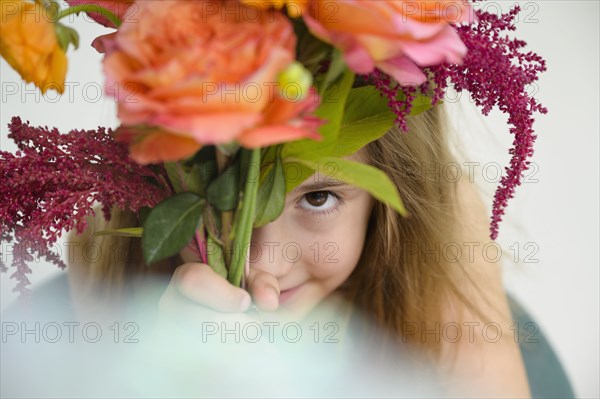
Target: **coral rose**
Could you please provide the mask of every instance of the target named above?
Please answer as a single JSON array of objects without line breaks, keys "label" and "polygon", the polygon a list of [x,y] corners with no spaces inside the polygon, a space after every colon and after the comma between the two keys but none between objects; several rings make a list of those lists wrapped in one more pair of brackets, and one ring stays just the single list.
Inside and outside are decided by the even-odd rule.
[{"label": "coral rose", "polygon": [[432,66],[444,62],[461,63],[467,50],[451,23],[472,22],[473,16],[472,10],[466,1],[456,0],[414,1],[390,0],[383,1],[363,0],[314,0],[309,2],[303,13],[303,17],[311,32],[321,39],[343,50],[345,60],[351,69],[357,73],[364,74],[370,73],[376,67],[395,78],[398,82],[408,85],[421,84],[427,80],[420,67]]},{"label": "coral rose", "polygon": [[[290,21],[280,13],[273,13],[246,20],[225,8],[232,4],[219,1],[205,1],[166,0],[160,1],[139,2],[134,21],[126,18],[108,46],[104,62],[104,70],[107,78],[106,91],[118,99],[118,116],[129,133],[137,125],[145,126],[145,132],[152,131],[149,127],[161,127],[160,137],[153,136],[159,132],[140,135],[131,148],[132,157],[142,163],[168,161],[180,159],[183,153],[193,153],[192,140],[198,145],[237,142],[248,148],[260,147],[306,137],[319,138],[317,131],[318,121],[308,114],[317,106],[318,97],[306,94],[295,101],[283,97],[278,83],[281,73],[294,63],[296,39]],[[177,140],[185,144],[186,151],[169,151],[161,147],[172,136],[178,136]],[[158,145],[142,145],[139,140],[150,140]]]},{"label": "coral rose", "polygon": [[285,7],[288,14],[292,17],[297,17],[301,15],[307,4],[309,0],[239,0],[244,4],[262,9],[274,8],[279,10]]},{"label": "coral rose", "polygon": [[27,1],[0,0],[0,54],[21,76],[28,83],[33,82],[44,93],[49,89],[53,89],[62,94],[64,90],[64,85],[67,68],[67,59],[64,51],[58,43],[54,24],[48,18],[45,10],[41,4]]}]

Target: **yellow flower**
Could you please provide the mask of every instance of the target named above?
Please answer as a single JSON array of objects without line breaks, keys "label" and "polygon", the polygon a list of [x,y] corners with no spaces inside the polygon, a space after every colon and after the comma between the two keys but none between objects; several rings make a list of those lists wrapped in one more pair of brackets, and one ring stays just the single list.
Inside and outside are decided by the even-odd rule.
[{"label": "yellow flower", "polygon": [[262,9],[274,8],[279,10],[286,6],[287,13],[290,17],[295,18],[300,17],[307,4],[309,0],[239,0],[244,4]]},{"label": "yellow flower", "polygon": [[21,76],[28,83],[33,82],[44,93],[49,89],[54,89],[62,94],[64,90],[64,84],[67,67],[67,59],[64,51],[58,43],[54,24],[50,19],[48,14],[41,4],[27,1],[0,0],[0,54]]}]

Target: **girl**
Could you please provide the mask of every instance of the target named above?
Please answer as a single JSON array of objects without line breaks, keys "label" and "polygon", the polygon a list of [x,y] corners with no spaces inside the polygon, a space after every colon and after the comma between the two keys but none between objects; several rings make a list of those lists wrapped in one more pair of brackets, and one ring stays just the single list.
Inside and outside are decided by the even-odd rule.
[{"label": "girl", "polygon": [[[104,213],[117,204],[136,213],[114,211],[108,224],[98,220],[69,247],[75,250],[69,273],[73,304],[82,319],[125,308],[131,294],[145,296],[155,274],[166,278],[151,302],[163,318],[176,316],[185,321],[247,312],[253,305],[264,314],[307,319],[320,304],[335,303],[342,318],[356,320],[355,314],[367,316],[363,324],[385,332],[385,340],[375,334],[364,336],[387,350],[389,342],[430,360],[455,383],[447,392],[484,396],[530,396],[518,345],[513,341],[511,316],[498,264],[487,259],[487,216],[473,187],[444,166],[456,164],[448,142],[442,108],[438,105],[450,81],[458,91],[466,90],[485,115],[496,108],[509,115],[510,132],[514,134],[511,162],[495,196],[491,230],[494,238],[506,204],[527,168],[535,138],[532,113],[547,111],[526,90],[547,67],[536,53],[523,51],[524,42],[503,35],[513,30],[519,6],[500,16],[473,7],[465,1],[420,2],[388,1],[175,1],[165,2],[102,1],[110,8],[88,8],[89,1],[73,0],[74,6],[59,11],[48,2],[21,2],[6,13],[1,55],[28,81],[33,81],[44,93],[52,85],[63,93],[69,44],[77,45],[77,34],[57,21],[86,10],[94,20],[118,31],[97,37],[92,45],[104,55],[105,93],[116,99],[120,124],[116,131],[74,132],[75,145],[70,146],[57,131],[31,130],[16,119],[11,124],[25,156],[2,153],[3,192],[8,199],[0,209],[0,237],[15,235],[21,248],[28,244],[52,244],[63,227],[82,229],[81,219],[94,199],[103,204]],[[169,184],[143,165],[188,159],[205,146],[222,145],[217,160],[219,172],[224,172],[223,154],[232,155],[238,144],[252,150],[250,160],[260,159],[260,148],[305,137],[335,139],[322,147],[301,145],[294,158],[304,166],[330,152],[382,169],[399,192],[410,216],[400,218],[401,202],[387,202],[381,180],[364,184],[342,167],[340,176],[367,191],[337,182],[336,175],[316,175],[288,193],[283,212],[273,221],[268,211],[251,232],[254,209],[258,184],[247,179],[240,213],[228,214],[234,208],[231,184],[211,184],[195,202],[194,210],[206,204],[222,211],[220,233],[225,251],[229,251],[232,216],[237,217],[236,244],[251,241],[244,287],[237,289],[242,263],[230,267],[232,286],[199,259],[204,259],[204,228],[193,231],[198,219],[168,218],[159,210],[145,219],[143,240],[145,259],[164,259],[196,232],[202,258],[187,250],[148,268],[141,259],[140,240],[96,235],[96,231],[141,226],[136,214],[145,206],[154,206],[158,183]],[[28,268],[24,259],[16,259],[18,290],[26,290]],[[253,85],[279,88],[268,95],[238,97]],[[174,192],[195,191],[181,186],[191,181],[180,174],[170,181]],[[402,129],[408,124],[407,134],[382,124],[389,109]],[[174,222],[183,232],[159,238],[163,226],[162,222]],[[375,90],[388,99],[385,113],[376,104],[379,94],[366,98]],[[24,32],[37,32],[46,46],[36,46]],[[24,18],[45,11],[53,18]],[[207,207],[206,226],[215,221]],[[264,196],[283,197],[275,188]],[[170,245],[152,244],[153,236]],[[333,124],[319,130],[323,118]],[[214,242],[216,229],[206,229]],[[86,249],[99,249],[92,259]],[[414,117],[431,103],[434,108]],[[144,183],[153,185],[145,194]]]},{"label": "girl", "polygon": [[99,218],[83,235],[70,237],[76,249],[93,242],[103,250],[100,257],[91,261],[79,250],[68,269],[73,302],[79,314],[89,318],[100,302],[109,303],[108,309],[116,310],[126,294],[140,289],[156,274],[167,277],[154,302],[162,315],[176,314],[187,320],[204,317],[207,311],[239,313],[247,311],[254,303],[259,311],[303,319],[321,303],[335,300],[347,305],[348,317],[355,312],[366,315],[376,327],[388,332],[395,344],[408,347],[429,359],[456,384],[448,386],[448,393],[484,397],[529,397],[530,393],[521,354],[508,329],[512,322],[499,264],[488,261],[480,249],[489,241],[487,213],[474,187],[464,179],[432,172],[455,160],[448,138],[443,106],[438,106],[408,119],[409,133],[394,129],[352,155],[352,159],[375,166],[385,172],[397,187],[410,216],[404,218],[360,189],[339,183],[333,176],[314,175],[288,194],[284,210],[278,219],[253,231],[245,290],[231,285],[188,250],[150,269],[142,264],[138,239],[109,236],[93,237],[93,231],[135,226],[137,221],[133,214],[116,211],[108,224]]}]

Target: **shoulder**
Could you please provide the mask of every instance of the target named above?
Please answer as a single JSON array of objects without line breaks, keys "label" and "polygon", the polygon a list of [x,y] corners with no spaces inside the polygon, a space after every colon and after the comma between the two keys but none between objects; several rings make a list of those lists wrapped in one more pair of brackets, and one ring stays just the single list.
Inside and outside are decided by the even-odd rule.
[{"label": "shoulder", "polygon": [[67,320],[72,321],[74,318],[74,311],[69,293],[69,285],[66,273],[62,273],[57,276],[32,289],[26,296],[19,297],[2,311],[2,320],[12,322],[27,319],[38,322],[43,321],[50,321],[57,322],[61,320]]}]

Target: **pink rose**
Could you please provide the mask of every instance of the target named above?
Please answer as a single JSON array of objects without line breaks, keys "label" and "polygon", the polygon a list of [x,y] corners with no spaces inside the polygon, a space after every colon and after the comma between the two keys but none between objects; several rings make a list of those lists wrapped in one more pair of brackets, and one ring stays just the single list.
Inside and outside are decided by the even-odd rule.
[{"label": "pink rose", "polygon": [[[133,158],[143,163],[180,159],[182,151],[168,150],[163,146],[169,137],[178,136],[177,140],[186,144],[186,153],[193,151],[192,141],[199,145],[228,143],[235,141],[248,148],[260,147],[306,137],[318,139],[319,120],[309,115],[318,105],[317,95],[306,95],[297,100],[283,98],[278,83],[279,74],[294,62],[296,39],[290,22],[280,13],[264,14],[254,19],[245,19],[238,13],[225,12],[226,2],[210,0],[198,1],[174,0],[138,2],[134,22],[126,17],[120,29],[103,43],[107,53],[104,60],[107,93],[118,98],[118,116],[128,132],[126,140],[136,144],[131,147]],[[136,125],[161,128],[160,132],[147,128],[133,141],[131,133]],[[142,145],[139,140],[150,140],[158,145]]]},{"label": "pink rose", "polygon": [[451,23],[470,22],[474,19],[471,8],[466,1],[458,0],[414,1],[390,0],[381,1],[365,0],[313,0],[308,3],[308,7],[303,10],[303,17],[308,27],[315,36],[340,48],[349,67],[357,73],[366,74],[378,68],[404,84],[410,85],[421,84],[427,80],[420,67],[432,66],[444,62],[461,63],[467,50]]}]

